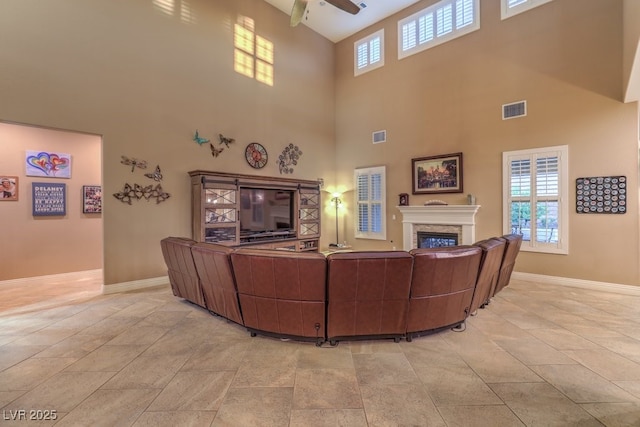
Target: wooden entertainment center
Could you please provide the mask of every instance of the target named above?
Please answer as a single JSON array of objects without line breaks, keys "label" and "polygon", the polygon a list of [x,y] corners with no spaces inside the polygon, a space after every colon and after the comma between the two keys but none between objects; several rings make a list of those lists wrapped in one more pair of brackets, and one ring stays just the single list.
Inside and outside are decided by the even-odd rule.
[{"label": "wooden entertainment center", "polygon": [[193,239],[200,242],[206,242],[235,247],[252,247],[301,251],[318,251],[321,228],[321,207],[320,186],[317,181],[301,180],[277,177],[264,177],[197,170],[189,172],[192,185],[192,193]]}]

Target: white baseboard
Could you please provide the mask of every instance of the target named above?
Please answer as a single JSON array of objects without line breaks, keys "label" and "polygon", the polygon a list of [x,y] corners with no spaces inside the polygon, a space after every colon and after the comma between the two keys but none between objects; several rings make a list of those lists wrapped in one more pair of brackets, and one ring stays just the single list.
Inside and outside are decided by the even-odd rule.
[{"label": "white baseboard", "polygon": [[102,294],[109,294],[125,292],[160,286],[167,285],[169,284],[169,280],[168,276],[163,276],[159,277],[119,283],[107,285],[102,285]]},{"label": "white baseboard", "polygon": [[517,272],[514,271],[511,278],[519,280],[538,283],[565,286],[600,291],[610,292],[628,295],[640,296],[640,286],[626,285],[613,283],[601,282],[579,279],[554,276],[549,276],[529,273]]},{"label": "white baseboard", "polygon": [[94,270],[90,270],[39,276],[15,279],[0,281],[0,287],[13,285],[14,286],[56,285],[58,284],[81,283],[85,282],[88,284],[103,284],[103,269],[96,269]]}]

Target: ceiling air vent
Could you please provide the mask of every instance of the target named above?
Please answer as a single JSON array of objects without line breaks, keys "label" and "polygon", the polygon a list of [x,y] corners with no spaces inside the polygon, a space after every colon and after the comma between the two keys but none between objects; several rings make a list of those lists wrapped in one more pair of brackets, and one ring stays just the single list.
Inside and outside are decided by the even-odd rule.
[{"label": "ceiling air vent", "polygon": [[520,117],[526,116],[527,114],[526,101],[520,101],[514,103],[506,104],[502,105],[502,119],[505,120]]},{"label": "ceiling air vent", "polygon": [[373,144],[376,144],[386,142],[386,130],[380,130],[382,131],[377,131],[372,133],[372,140]]}]

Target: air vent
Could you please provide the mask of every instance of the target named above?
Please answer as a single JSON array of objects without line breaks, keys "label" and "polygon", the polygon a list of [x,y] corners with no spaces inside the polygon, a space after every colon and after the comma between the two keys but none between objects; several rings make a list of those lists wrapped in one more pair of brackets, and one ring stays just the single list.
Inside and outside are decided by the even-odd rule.
[{"label": "air vent", "polygon": [[526,116],[527,114],[526,101],[520,101],[514,103],[506,104],[502,105],[502,119],[505,120],[520,117]]},{"label": "air vent", "polygon": [[383,143],[386,142],[386,130],[380,130],[382,131],[377,131],[372,133],[372,140],[373,144]]},{"label": "air vent", "polygon": [[358,4],[361,9],[363,9],[367,7],[367,4],[363,2],[359,2]]}]

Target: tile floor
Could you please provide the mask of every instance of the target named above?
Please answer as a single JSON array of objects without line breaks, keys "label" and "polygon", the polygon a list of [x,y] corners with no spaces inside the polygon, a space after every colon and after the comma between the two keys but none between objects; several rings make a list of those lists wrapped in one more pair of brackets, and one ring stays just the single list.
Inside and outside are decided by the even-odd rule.
[{"label": "tile floor", "polygon": [[336,347],[250,336],[244,329],[172,296],[168,286],[139,292],[99,296],[30,309],[0,311],[0,425],[36,425],[29,418],[56,415],[56,420],[44,420],[37,425],[78,426],[539,426],[640,426],[640,297],[514,281],[486,308],[468,320],[466,332],[447,331],[398,343],[391,340],[342,342]]}]

